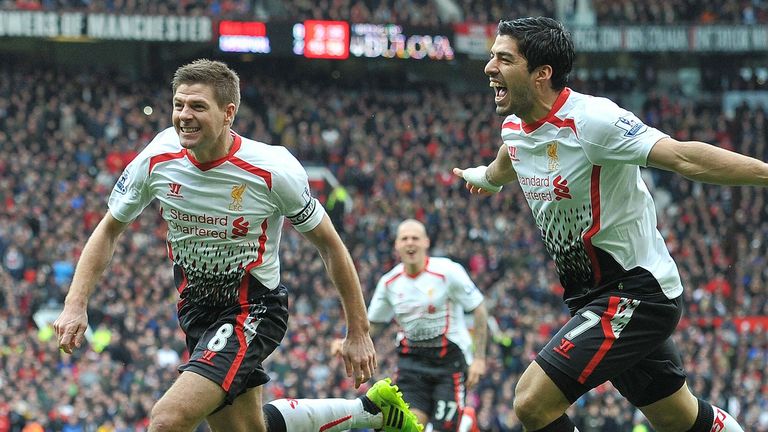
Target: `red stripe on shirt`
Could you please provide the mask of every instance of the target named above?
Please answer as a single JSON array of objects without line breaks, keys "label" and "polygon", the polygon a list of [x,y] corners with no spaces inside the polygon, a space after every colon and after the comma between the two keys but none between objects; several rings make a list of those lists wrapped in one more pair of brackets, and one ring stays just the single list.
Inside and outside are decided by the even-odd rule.
[{"label": "red stripe on shirt", "polygon": [[438,277],[444,281],[446,280],[446,276],[443,274],[438,273],[430,270],[429,269],[425,269],[425,273],[431,274]]},{"label": "red stripe on shirt", "polygon": [[446,305],[446,320],[442,340],[442,348],[440,352],[440,357],[447,355],[447,350],[449,342],[447,336],[449,330],[450,320],[450,312],[452,308],[452,304],[449,300]]},{"label": "red stripe on shirt", "polygon": [[271,172],[255,166],[237,157],[232,157],[230,162],[236,166],[250,173],[260,177],[264,180],[269,190],[273,189],[272,188],[272,177]]},{"label": "red stripe on shirt", "polygon": [[565,119],[561,119],[555,116],[555,115],[562,107],[570,95],[572,91],[566,87],[560,93],[547,116],[531,124],[522,123],[522,128],[524,132],[529,134],[537,129],[545,123],[549,123],[561,128],[571,128],[576,135],[577,133],[574,120],[569,118]]},{"label": "red stripe on shirt", "polygon": [[[185,272],[182,270],[183,279],[182,280],[180,284],[177,288],[179,295],[181,295],[188,284],[188,279]],[[181,309],[187,301],[187,298],[183,298],[185,299],[180,299],[177,303],[177,311],[180,311]]]},{"label": "red stripe on shirt", "polygon": [[254,268],[260,265],[263,261],[263,256],[265,251],[266,243],[268,238],[266,233],[268,225],[268,221],[266,218],[261,225],[262,231],[258,239],[259,243],[258,254],[257,260],[251,263],[246,266],[246,271],[249,271]]},{"label": "red stripe on shirt", "polygon": [[593,166],[591,178],[590,193],[592,216],[592,225],[583,236],[586,251],[591,262],[594,280],[594,286],[597,286],[601,280],[601,270],[595,248],[592,243],[592,237],[599,232],[601,227],[600,214],[601,209],[600,192],[600,178],[601,166]]},{"label": "red stripe on shirt", "polygon": [[611,322],[617,311],[617,309],[620,298],[612,295],[609,299],[609,304],[607,309],[603,314],[601,318],[601,323],[605,338],[599,349],[582,372],[578,379],[579,383],[584,384],[595,368],[602,360],[617,338],[613,331]]},{"label": "red stripe on shirt", "polygon": [[187,286],[188,284],[188,279],[185,272],[182,269],[183,278],[181,282],[177,288],[178,293],[181,294]]},{"label": "red stripe on shirt", "polygon": [[149,173],[151,174],[154,168],[157,164],[185,157],[187,153],[187,149],[182,149],[181,151],[174,153],[167,153],[159,154],[150,158]]},{"label": "red stripe on shirt", "polygon": [[215,160],[207,162],[201,162],[197,161],[191,152],[187,154],[188,159],[199,169],[202,171],[206,171],[216,167],[233,158],[235,153],[240,149],[242,140],[240,136],[230,130],[230,135],[233,140],[232,144],[228,152],[225,156]]},{"label": "red stripe on shirt", "polygon": [[396,274],[386,281],[385,282],[385,286],[388,286],[398,278],[404,274],[403,272]]},{"label": "red stripe on shirt", "polygon": [[502,125],[502,129],[509,129],[514,130],[516,131],[521,129],[521,125],[517,123],[510,121],[511,122],[507,122]]}]

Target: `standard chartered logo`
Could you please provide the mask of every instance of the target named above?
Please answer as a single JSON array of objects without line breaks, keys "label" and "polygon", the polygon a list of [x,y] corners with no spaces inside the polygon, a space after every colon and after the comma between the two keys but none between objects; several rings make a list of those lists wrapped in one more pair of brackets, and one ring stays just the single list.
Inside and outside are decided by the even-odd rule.
[{"label": "standard chartered logo", "polygon": [[200,214],[193,214],[182,212],[176,209],[172,208],[169,211],[170,219],[182,222],[191,222],[212,225],[228,226],[228,216],[216,216],[208,215],[204,213]]},{"label": "standard chartered logo", "polygon": [[216,216],[205,214],[193,214],[187,213],[171,208],[167,213],[169,217],[167,220],[169,227],[174,233],[199,237],[208,238],[227,239],[227,231],[229,223],[229,216]]},{"label": "standard chartered logo", "polygon": [[212,229],[202,227],[195,225],[190,226],[182,225],[173,220],[169,220],[168,223],[169,227],[175,232],[182,234],[193,235],[197,237],[206,237],[223,239],[227,239],[227,232],[226,228],[222,230]]}]

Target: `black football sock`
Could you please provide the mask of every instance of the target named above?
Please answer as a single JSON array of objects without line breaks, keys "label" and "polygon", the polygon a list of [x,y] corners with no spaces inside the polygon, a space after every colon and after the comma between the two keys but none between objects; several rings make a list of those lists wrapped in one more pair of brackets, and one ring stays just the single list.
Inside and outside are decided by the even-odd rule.
[{"label": "black football sock", "polygon": [[542,428],[532,432],[578,432],[578,430],[567,415],[563,413],[563,415],[551,423]]}]

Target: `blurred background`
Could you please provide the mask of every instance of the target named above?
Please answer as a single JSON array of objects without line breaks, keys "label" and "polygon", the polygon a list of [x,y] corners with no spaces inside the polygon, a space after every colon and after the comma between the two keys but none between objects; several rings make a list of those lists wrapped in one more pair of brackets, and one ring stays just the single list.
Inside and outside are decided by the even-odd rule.
[{"label": "blurred background", "polygon": [[[488,162],[500,146],[499,123],[483,68],[499,19],[544,15],[561,19],[573,33],[578,55],[569,86],[579,92],[610,97],[651,125],[683,140],[700,140],[768,160],[768,0],[316,0],[106,0],[0,0],[0,431],[144,431],[151,406],[177,376],[176,366],[187,357],[175,314],[176,293],[164,247],[165,226],[158,213],[149,207],[122,238],[111,267],[90,301],[88,345],[71,356],[58,352],[51,325],[59,311],[84,242],[106,209],[106,198],[125,165],[161,130],[170,125],[172,72],[180,65],[201,57],[223,60],[241,75],[243,103],[233,129],[242,135],[289,148],[307,167],[315,194],[325,205],[355,259],[367,301],[378,278],[398,261],[392,252],[394,229],[403,218],[414,217],[427,223],[433,253],[462,262],[485,295],[492,315],[488,374],[468,395],[468,404],[477,408],[481,431],[522,431],[512,411],[513,390],[521,372],[567,317],[559,282],[519,188],[511,187],[491,198],[470,197],[450,169]],[[766,189],[696,185],[676,175],[650,169],[642,171],[656,201],[660,228],[682,273],[686,310],[676,335],[694,393],[733,413],[748,431],[768,432],[768,284]],[[265,400],[283,397],[357,397],[341,361],[329,356],[329,342],[344,333],[339,301],[315,250],[288,226],[282,246],[282,280],[291,292],[291,321],[282,345],[265,365],[274,379],[266,387]],[[582,432],[651,431],[641,415],[607,383],[585,395],[568,411]],[[380,378],[394,373],[394,326],[377,341]]]}]

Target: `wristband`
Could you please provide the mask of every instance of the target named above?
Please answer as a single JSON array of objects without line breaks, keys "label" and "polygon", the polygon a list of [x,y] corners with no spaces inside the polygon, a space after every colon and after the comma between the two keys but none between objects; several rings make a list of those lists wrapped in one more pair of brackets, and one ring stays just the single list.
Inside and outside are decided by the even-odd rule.
[{"label": "wristband", "polygon": [[479,187],[489,192],[496,193],[502,190],[503,185],[495,185],[490,182],[487,177],[487,166],[482,165],[477,167],[465,169],[463,172],[463,178],[470,184],[474,186]]}]

